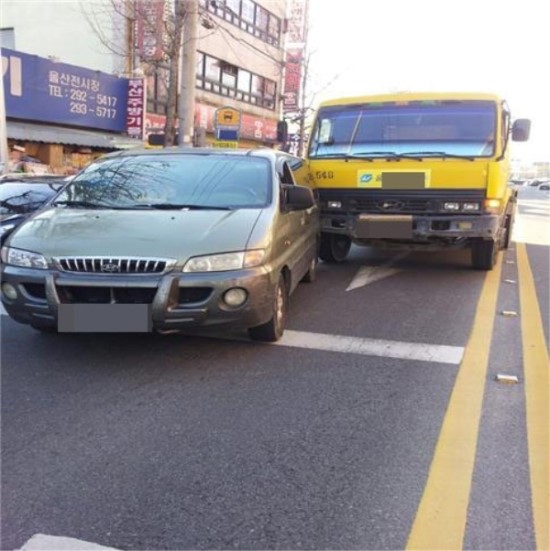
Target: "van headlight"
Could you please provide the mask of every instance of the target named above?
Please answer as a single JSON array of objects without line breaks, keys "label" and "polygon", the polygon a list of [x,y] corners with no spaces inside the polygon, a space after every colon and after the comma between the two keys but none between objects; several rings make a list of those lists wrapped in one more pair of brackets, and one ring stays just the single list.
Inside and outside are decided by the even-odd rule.
[{"label": "van headlight", "polygon": [[48,265],[46,260],[43,255],[29,251],[19,249],[10,247],[3,247],[1,250],[1,259],[6,264],[22,267],[41,269],[47,269]]},{"label": "van headlight", "polygon": [[253,250],[249,251],[245,251],[210,255],[195,257],[188,260],[183,269],[183,272],[190,272],[194,273],[201,272],[215,272],[236,270],[258,266],[263,262],[265,255],[265,250]]}]

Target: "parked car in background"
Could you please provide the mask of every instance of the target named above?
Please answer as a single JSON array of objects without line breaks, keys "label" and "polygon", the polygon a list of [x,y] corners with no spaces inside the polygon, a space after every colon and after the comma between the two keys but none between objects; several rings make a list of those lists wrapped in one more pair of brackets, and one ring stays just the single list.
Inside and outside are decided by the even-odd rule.
[{"label": "parked car in background", "polygon": [[301,281],[315,280],[320,227],[317,207],[311,188],[296,185],[288,157],[273,150],[166,149],[159,150],[127,151],[107,155],[78,174],[49,205],[10,236],[2,250],[2,303],[12,319],[45,331],[78,332],[166,332],[215,326],[247,329],[252,340],[276,341],[283,335],[289,297]]},{"label": "parked car in background", "polygon": [[550,191],[550,180],[541,180],[536,186],[537,189],[541,191]]},{"label": "parked car in background", "polygon": [[66,183],[61,177],[26,175],[6,175],[0,179],[0,243],[4,242],[8,235],[33,213],[42,207],[60,191]]}]

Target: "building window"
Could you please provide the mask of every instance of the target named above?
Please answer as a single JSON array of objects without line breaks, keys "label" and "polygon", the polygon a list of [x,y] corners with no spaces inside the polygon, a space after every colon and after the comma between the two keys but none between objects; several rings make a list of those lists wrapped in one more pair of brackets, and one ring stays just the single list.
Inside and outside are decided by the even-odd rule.
[{"label": "building window", "polygon": [[205,64],[204,75],[206,79],[219,82],[220,80],[220,64],[219,60],[205,54]]},{"label": "building window", "polygon": [[248,33],[276,47],[280,47],[281,23],[281,19],[269,11],[252,0],[200,0],[201,9],[208,11],[238,27]]},{"label": "building window", "polygon": [[254,23],[255,17],[255,10],[256,4],[251,0],[241,0],[241,15],[242,19],[248,23]]},{"label": "building window", "polygon": [[222,76],[222,84],[230,88],[236,88],[238,68],[228,63],[222,62],[221,66]]},{"label": "building window", "polygon": [[[276,83],[259,75],[254,74],[248,71],[208,55],[198,52],[201,61],[197,65],[197,87],[223,96],[232,97],[244,102],[256,105],[272,110],[276,109]],[[202,67],[202,73],[198,72]]]},{"label": "building window", "polygon": [[237,86],[238,90],[249,93],[251,84],[251,73],[243,69],[239,69],[238,74],[238,79]]}]

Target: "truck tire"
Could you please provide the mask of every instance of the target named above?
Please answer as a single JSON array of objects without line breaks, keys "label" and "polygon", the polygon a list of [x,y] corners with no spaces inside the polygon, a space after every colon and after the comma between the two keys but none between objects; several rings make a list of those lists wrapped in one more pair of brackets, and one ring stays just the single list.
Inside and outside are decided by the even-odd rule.
[{"label": "truck tire", "polygon": [[319,257],[324,261],[328,263],[339,263],[345,260],[351,247],[351,239],[345,235],[326,233],[321,233],[321,241],[319,253]]},{"label": "truck tire", "polygon": [[514,215],[513,213],[506,216],[504,228],[504,236],[503,234],[501,249],[507,250],[510,244],[514,220]]},{"label": "truck tire", "polygon": [[479,238],[473,241],[471,247],[471,256],[473,269],[488,271],[492,270],[496,263],[498,249],[498,245],[496,241],[491,239],[489,240]]}]

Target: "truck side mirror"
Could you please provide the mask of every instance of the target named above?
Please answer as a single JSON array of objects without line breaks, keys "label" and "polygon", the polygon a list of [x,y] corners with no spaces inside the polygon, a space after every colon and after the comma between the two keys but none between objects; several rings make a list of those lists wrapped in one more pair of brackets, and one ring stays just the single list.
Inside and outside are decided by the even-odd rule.
[{"label": "truck side mirror", "polygon": [[531,123],[530,119],[518,119],[513,123],[512,130],[512,140],[521,142],[528,141],[530,133]]}]

